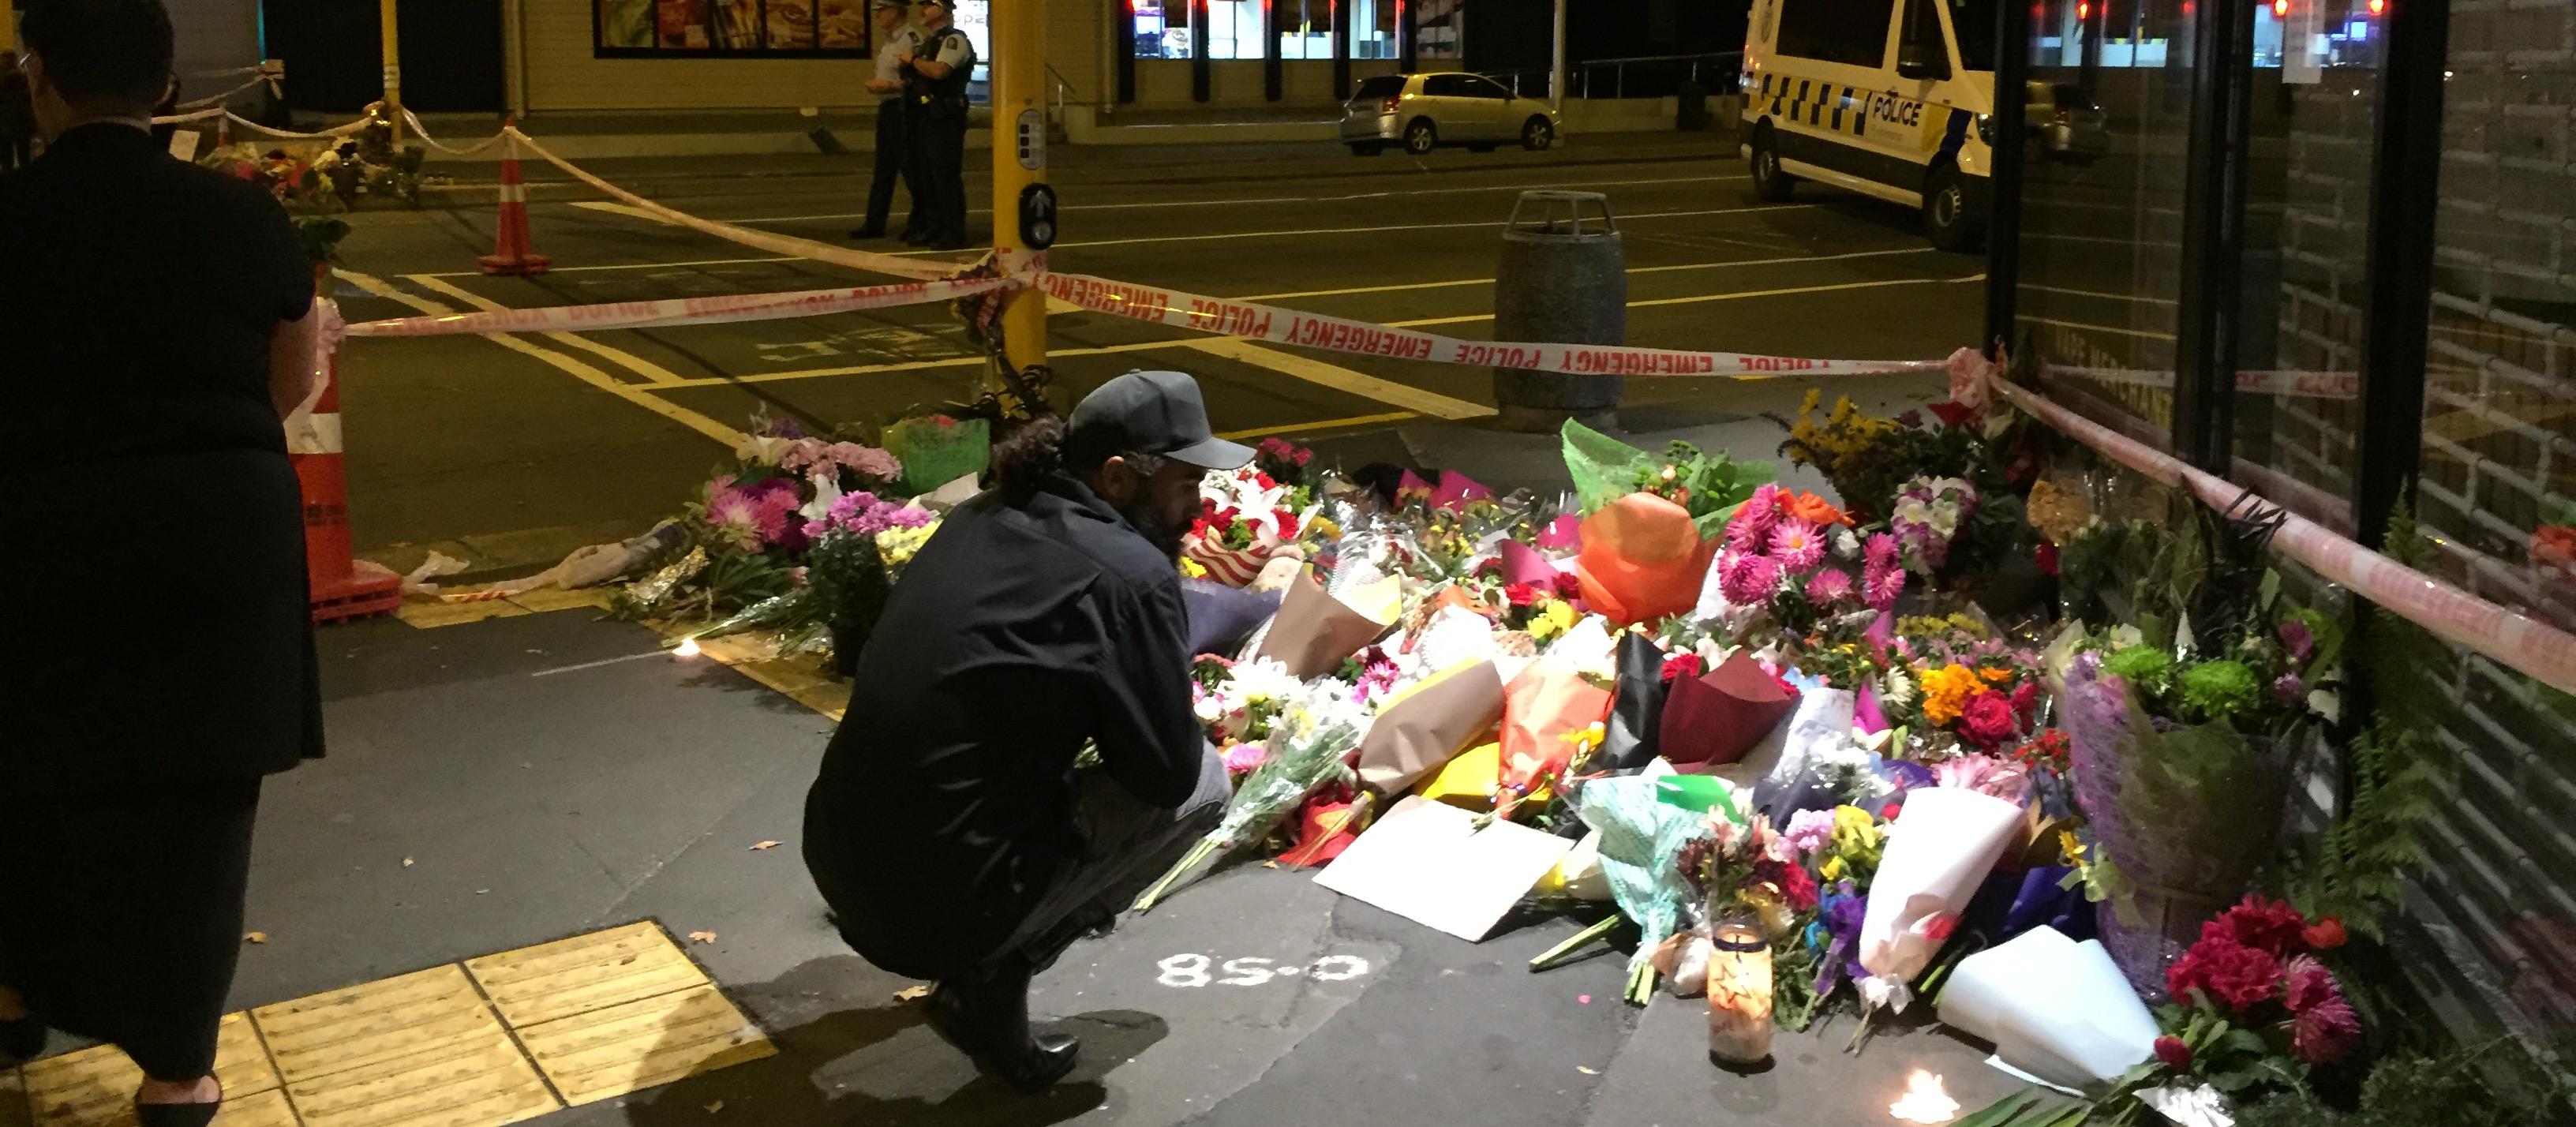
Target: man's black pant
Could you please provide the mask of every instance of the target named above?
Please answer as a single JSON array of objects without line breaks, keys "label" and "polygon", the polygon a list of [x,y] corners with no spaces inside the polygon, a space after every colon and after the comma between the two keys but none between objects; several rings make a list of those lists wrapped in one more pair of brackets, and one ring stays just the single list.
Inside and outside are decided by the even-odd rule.
[{"label": "man's black pant", "polygon": [[907,125],[914,144],[920,188],[931,211],[921,225],[933,241],[965,241],[966,204],[962,173],[966,118],[963,107],[946,107],[935,102],[927,105],[916,104]]},{"label": "man's black pant", "polygon": [[863,230],[882,232],[887,227],[897,179],[901,179],[911,206],[903,232],[908,236],[922,231],[930,214],[907,139],[905,99],[898,97],[883,99],[878,109],[875,135],[874,174],[867,203]]}]

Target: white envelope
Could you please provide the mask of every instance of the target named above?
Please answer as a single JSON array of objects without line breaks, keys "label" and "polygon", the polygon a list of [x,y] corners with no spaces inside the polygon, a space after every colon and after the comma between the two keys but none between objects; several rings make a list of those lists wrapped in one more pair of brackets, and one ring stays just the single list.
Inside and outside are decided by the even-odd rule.
[{"label": "white envelope", "polygon": [[1512,907],[1575,847],[1575,841],[1499,820],[1477,830],[1478,814],[1412,795],[1389,810],[1316,877],[1317,884],[1471,942],[1480,942]]}]

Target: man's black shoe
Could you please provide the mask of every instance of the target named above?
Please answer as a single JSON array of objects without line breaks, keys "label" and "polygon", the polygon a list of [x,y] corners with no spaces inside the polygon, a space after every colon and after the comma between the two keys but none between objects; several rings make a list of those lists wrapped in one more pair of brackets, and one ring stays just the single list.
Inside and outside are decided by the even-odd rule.
[{"label": "man's black shoe", "polygon": [[967,249],[970,245],[964,237],[951,235],[942,237],[926,244],[927,249],[942,251],[953,251]]},{"label": "man's black shoe", "polygon": [[905,244],[918,247],[927,246],[936,241],[937,237],[926,232],[908,233],[904,238]]},{"label": "man's black shoe", "polygon": [[937,1029],[1001,1078],[1024,1089],[1043,1090],[1063,1078],[1076,1064],[1079,1040],[1063,1035],[1035,1036],[1030,1028],[1027,1011],[1028,973],[1003,971],[963,976],[939,983],[928,1000],[928,1018]]},{"label": "man's black shoe", "polygon": [[884,238],[887,233],[884,227],[878,226],[863,226],[849,232],[848,237],[853,240],[871,240]]}]

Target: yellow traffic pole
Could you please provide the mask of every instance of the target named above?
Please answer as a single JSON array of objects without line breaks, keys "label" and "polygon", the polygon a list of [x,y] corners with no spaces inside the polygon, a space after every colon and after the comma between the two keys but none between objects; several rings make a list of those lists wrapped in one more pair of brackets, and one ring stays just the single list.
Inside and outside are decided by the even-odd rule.
[{"label": "yellow traffic pole", "polygon": [[[1044,0],[993,0],[990,10],[991,82],[994,181],[993,212],[995,242],[1004,274],[1018,274],[1043,262],[1043,244],[1052,242],[1054,221],[1051,194],[1046,193],[1042,226],[1037,231],[1023,232],[1024,193],[1045,181],[1047,132]],[[1032,286],[1007,292],[999,320],[1007,363],[1022,373],[1046,363],[1046,295]],[[998,371],[990,374],[995,391],[1001,391]],[[1032,413],[1044,412],[1045,404],[1027,404]],[[1031,233],[1042,245],[1029,246]]]},{"label": "yellow traffic pole", "polygon": [[398,146],[402,138],[401,91],[401,75],[397,10],[397,0],[380,0],[383,76],[383,101],[391,126],[391,142]]},{"label": "yellow traffic pole", "polygon": [[[0,0],[0,51],[14,51],[16,47],[16,25],[12,0]],[[15,65],[15,59],[7,60],[7,65]]]}]

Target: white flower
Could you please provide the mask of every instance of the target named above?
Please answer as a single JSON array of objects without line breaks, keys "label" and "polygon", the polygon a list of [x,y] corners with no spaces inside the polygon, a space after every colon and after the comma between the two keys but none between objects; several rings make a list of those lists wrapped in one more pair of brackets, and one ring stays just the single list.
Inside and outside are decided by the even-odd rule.
[{"label": "white flower", "polygon": [[799,514],[808,521],[820,521],[826,518],[833,504],[843,496],[843,491],[839,485],[837,470],[828,470],[814,474],[810,479],[814,492],[814,499],[799,509]]},{"label": "white flower", "polygon": [[1881,690],[1880,697],[1882,704],[1899,707],[1911,702],[1915,697],[1915,687],[1912,680],[1904,669],[1890,669]]},{"label": "white flower", "polygon": [[1954,537],[1957,533],[1960,516],[1959,507],[1954,503],[1945,503],[1932,510],[1930,526],[1937,535],[1945,539]]},{"label": "white flower", "polygon": [[2144,640],[2142,631],[2138,626],[2124,624],[2111,630],[2107,639],[2110,650],[2115,650],[2142,645]]},{"label": "white flower", "polygon": [[1931,523],[1931,511],[1929,505],[1921,499],[1907,498],[1898,504],[1895,514],[1896,520],[1911,524],[1922,525]]},{"label": "white flower", "polygon": [[1279,661],[1267,659],[1258,659],[1236,665],[1231,669],[1230,690],[1247,703],[1270,701],[1286,702],[1296,698],[1302,686]]},{"label": "white flower", "polygon": [[1854,530],[1847,526],[1839,526],[1834,530],[1833,549],[1837,556],[1847,559],[1856,559],[1861,555],[1863,545]]},{"label": "white flower", "polygon": [[794,444],[794,440],[775,437],[747,436],[745,441],[735,447],[733,453],[738,460],[766,465],[777,465]]}]

